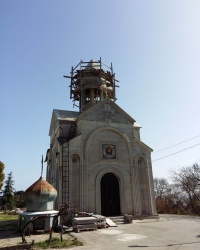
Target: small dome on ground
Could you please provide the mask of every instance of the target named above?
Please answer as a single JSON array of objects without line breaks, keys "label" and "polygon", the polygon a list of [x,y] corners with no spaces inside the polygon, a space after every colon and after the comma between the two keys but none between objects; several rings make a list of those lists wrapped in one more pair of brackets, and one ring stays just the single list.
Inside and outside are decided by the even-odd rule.
[{"label": "small dome on ground", "polygon": [[41,177],[39,179],[28,188],[26,189],[25,194],[34,193],[37,195],[41,195],[45,193],[46,195],[47,191],[49,193],[53,193],[57,194],[57,192],[55,188],[45,180]]},{"label": "small dome on ground", "polygon": [[40,178],[27,189],[26,188],[25,195],[27,199],[27,211],[43,211],[47,210],[48,211],[53,209],[53,202],[54,200],[57,196],[57,191],[54,187],[41,177]]}]

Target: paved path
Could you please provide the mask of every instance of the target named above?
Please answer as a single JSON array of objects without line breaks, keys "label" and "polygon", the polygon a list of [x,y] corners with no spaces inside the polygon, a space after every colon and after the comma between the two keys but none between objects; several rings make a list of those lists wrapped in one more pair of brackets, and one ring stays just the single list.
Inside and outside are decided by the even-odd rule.
[{"label": "paved path", "polygon": [[73,233],[77,238],[84,242],[84,246],[80,247],[70,248],[74,250],[76,249],[89,250],[93,249],[106,250],[116,250],[133,249],[144,250],[142,249],[151,250],[200,250],[200,217],[189,216],[175,215],[161,215],[160,219],[148,220],[139,220],[135,221],[131,224],[124,224],[117,227],[102,229],[95,231],[82,232],[78,233]]}]

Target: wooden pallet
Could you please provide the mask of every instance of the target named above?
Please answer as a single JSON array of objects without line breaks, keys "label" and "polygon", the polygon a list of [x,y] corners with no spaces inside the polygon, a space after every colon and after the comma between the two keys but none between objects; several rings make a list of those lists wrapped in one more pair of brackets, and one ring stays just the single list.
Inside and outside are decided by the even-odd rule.
[{"label": "wooden pallet", "polygon": [[97,228],[92,228],[86,227],[88,228],[81,228],[77,229],[79,228],[74,228],[73,230],[78,233],[81,231],[90,231],[94,230],[92,231],[97,231]]}]

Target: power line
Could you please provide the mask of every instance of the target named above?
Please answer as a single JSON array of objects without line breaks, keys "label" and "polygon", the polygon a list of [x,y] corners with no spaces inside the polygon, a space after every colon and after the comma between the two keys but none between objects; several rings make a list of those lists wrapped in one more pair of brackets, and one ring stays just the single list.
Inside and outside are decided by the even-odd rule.
[{"label": "power line", "polygon": [[163,157],[152,161],[152,162],[160,160],[164,158],[166,158],[173,155],[177,154],[184,151],[194,147],[200,145],[200,143],[197,144],[187,148],[180,151],[178,151],[174,153]]},{"label": "power line", "polygon": [[187,140],[181,142],[168,147],[158,150],[152,153],[156,153],[170,148],[178,145],[186,142],[196,138],[199,137],[200,137],[200,135],[198,135],[196,136],[191,138]]}]

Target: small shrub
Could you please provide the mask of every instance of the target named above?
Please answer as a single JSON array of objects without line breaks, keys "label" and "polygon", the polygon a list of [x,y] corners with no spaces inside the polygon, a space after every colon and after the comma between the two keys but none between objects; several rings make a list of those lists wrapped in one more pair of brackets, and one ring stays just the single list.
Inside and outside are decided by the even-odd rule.
[{"label": "small shrub", "polygon": [[53,238],[49,244],[49,240],[48,240],[41,242],[34,243],[34,247],[39,248],[47,249],[48,248],[66,248],[72,246],[82,246],[83,244],[74,237],[70,235],[68,239],[63,239],[63,241],[62,242],[60,238]]}]

